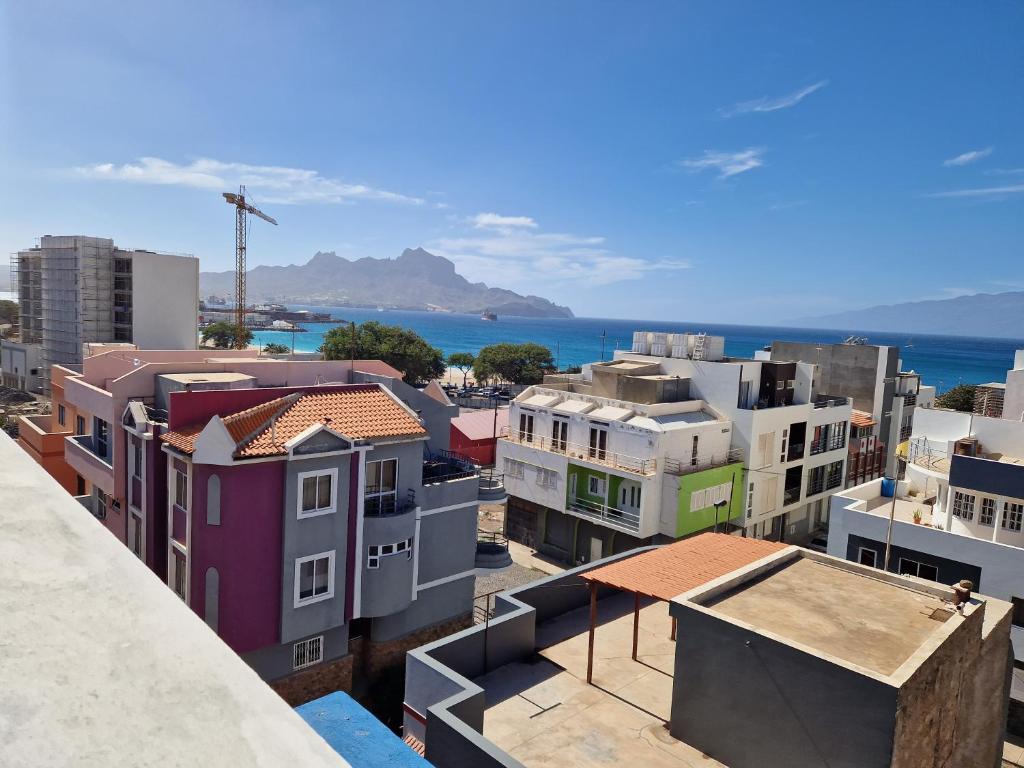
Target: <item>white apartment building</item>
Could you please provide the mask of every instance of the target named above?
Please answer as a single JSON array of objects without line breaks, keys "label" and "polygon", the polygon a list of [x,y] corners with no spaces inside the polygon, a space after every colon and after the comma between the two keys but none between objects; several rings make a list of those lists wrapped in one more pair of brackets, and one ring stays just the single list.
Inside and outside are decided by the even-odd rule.
[{"label": "white apartment building", "polygon": [[689,334],[639,334],[631,351],[616,352],[613,362],[592,364],[576,377],[549,377],[544,386],[529,388],[511,404],[509,437],[499,440],[497,453],[509,496],[506,531],[510,537],[575,562],[725,524],[749,536],[801,542],[828,520],[828,496],[844,484],[851,401],[813,392],[811,364],[723,358],[724,338]]},{"label": "white apartment building", "polygon": [[[39,246],[19,252],[12,257],[12,286],[17,286],[20,336],[0,358],[6,365],[36,361],[25,373],[16,374],[24,388],[49,392],[49,372],[51,365],[80,365],[84,343],[128,342],[145,349],[195,349],[197,342],[198,287],[199,262],[196,257],[117,248],[111,239],[80,236],[42,236]],[[15,373],[4,370],[5,381]]]}]

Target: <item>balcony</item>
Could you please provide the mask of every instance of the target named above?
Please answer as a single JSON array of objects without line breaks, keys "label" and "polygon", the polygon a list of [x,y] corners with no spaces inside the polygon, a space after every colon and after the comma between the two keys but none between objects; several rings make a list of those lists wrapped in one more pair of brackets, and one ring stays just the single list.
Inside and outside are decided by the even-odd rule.
[{"label": "balcony", "polygon": [[667,474],[678,475],[685,475],[742,462],[744,453],[739,449],[729,449],[726,453],[713,455],[709,457],[700,457],[696,460],[682,460],[666,457],[664,461],[664,470]]},{"label": "balcony", "polygon": [[478,471],[474,464],[467,458],[449,451],[441,451],[435,454],[431,454],[424,460],[422,480],[424,485],[442,483],[446,481],[477,477]]},{"label": "balcony", "polygon": [[611,450],[598,448],[542,436],[536,433],[520,432],[516,430],[511,430],[501,435],[502,439],[522,445],[555,453],[590,463],[645,476],[654,474],[656,470],[656,458],[641,458],[615,452]]},{"label": "balcony", "polygon": [[376,496],[365,498],[364,503],[364,517],[389,517],[402,515],[414,510],[416,506],[415,495],[411,490],[406,498],[400,498],[396,496]]},{"label": "balcony", "polygon": [[65,459],[70,466],[87,481],[95,485],[108,494],[113,493],[114,487],[112,464],[105,454],[98,451],[104,446],[97,446],[91,434],[65,437]]},{"label": "balcony", "polygon": [[567,511],[573,514],[579,515],[604,525],[631,533],[637,533],[640,528],[640,516],[638,512],[622,510],[581,499],[570,499],[567,503]]},{"label": "balcony", "polygon": [[814,409],[837,407],[848,405],[852,402],[851,398],[840,396],[833,396],[823,394],[816,395],[812,403]]}]

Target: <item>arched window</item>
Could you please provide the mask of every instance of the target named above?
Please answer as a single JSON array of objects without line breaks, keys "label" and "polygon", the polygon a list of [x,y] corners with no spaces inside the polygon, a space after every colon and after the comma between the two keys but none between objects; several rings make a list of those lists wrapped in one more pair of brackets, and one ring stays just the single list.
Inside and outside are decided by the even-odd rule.
[{"label": "arched window", "polygon": [[208,480],[207,487],[207,525],[220,525],[221,520],[220,509],[220,481],[218,475],[211,475]]},{"label": "arched window", "polygon": [[204,614],[206,623],[217,633],[218,627],[219,593],[219,574],[216,568],[211,567],[206,570],[205,587],[205,601]]}]

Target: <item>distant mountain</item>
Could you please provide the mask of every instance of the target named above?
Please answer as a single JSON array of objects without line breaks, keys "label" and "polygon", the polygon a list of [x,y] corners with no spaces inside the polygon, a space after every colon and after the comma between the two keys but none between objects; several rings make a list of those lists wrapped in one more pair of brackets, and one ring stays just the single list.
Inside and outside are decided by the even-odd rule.
[{"label": "distant mountain", "polygon": [[886,331],[911,333],[989,337],[1024,338],[1024,290],[991,294],[966,295],[948,299],[911,302],[872,307],[858,310],[800,319],[792,322],[797,326],[804,327],[847,329],[861,331]]},{"label": "distant mountain", "polygon": [[[487,310],[502,316],[551,317],[573,317],[570,309],[533,295],[524,296],[508,290],[470,282],[456,272],[453,262],[420,248],[404,250],[397,259],[379,259],[367,257],[351,261],[338,256],[333,252],[318,252],[305,265],[257,266],[246,274],[248,303],[269,301],[331,306],[380,306],[405,309],[444,309],[452,311],[477,313]],[[234,294],[234,272],[201,272],[200,277],[201,296]]]}]

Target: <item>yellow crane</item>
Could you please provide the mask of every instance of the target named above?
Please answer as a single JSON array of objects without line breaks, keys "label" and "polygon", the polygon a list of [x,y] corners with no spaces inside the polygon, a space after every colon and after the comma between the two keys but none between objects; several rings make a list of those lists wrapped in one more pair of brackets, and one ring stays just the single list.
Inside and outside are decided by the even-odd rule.
[{"label": "yellow crane", "polygon": [[246,191],[244,185],[240,185],[238,193],[222,193],[226,201],[236,207],[236,273],[235,286],[236,308],[236,333],[235,348],[240,349],[245,349],[246,273],[246,222],[247,214],[252,214],[276,226],[278,221],[248,203],[245,196]]}]

